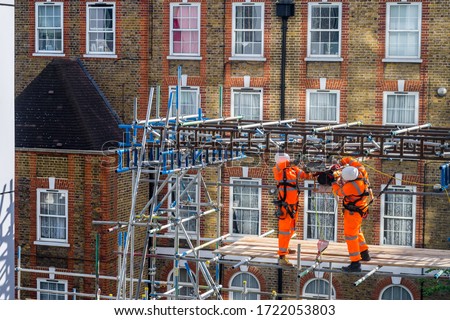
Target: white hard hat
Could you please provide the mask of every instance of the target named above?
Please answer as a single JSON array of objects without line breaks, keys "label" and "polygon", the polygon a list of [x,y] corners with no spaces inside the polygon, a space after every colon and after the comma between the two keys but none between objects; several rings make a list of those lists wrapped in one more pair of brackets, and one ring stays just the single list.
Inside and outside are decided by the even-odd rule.
[{"label": "white hard hat", "polygon": [[342,178],[346,181],[352,181],[356,179],[358,177],[359,173],[358,169],[352,166],[347,166],[349,167],[345,167],[342,171]]},{"label": "white hard hat", "polygon": [[285,161],[290,161],[290,158],[288,154],[284,153],[277,153],[275,156],[275,161],[277,164]]}]

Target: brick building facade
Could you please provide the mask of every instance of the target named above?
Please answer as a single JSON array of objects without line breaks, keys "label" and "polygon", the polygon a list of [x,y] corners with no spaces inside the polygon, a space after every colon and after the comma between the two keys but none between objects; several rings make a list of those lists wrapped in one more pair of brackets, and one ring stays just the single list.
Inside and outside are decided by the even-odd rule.
[{"label": "brick building facade", "polygon": [[[274,120],[295,118],[320,125],[356,121],[375,125],[393,124],[401,126],[430,123],[434,126],[450,127],[450,95],[437,95],[437,89],[450,87],[450,74],[448,32],[449,1],[295,1],[295,15],[288,18],[286,36],[285,102],[284,115],[280,107],[281,91],[282,21],[276,14],[276,1],[153,0],[149,1],[55,1],[51,3],[62,4],[62,47],[56,50],[39,47],[39,29],[35,23],[38,6],[45,6],[44,2],[16,1],[16,93],[20,94],[52,59],[80,59],[124,123],[132,121],[133,98],[137,96],[138,106],[146,106],[150,86],[160,86],[160,105],[152,116],[166,116],[169,93],[177,83],[178,66],[188,78],[183,90],[186,96],[186,110],[196,110],[199,106],[207,117],[241,115],[263,120]],[[449,207],[444,196],[417,196],[399,199],[412,207],[408,243],[382,239],[389,233],[385,224],[388,199],[376,201],[363,227],[369,244],[388,244],[440,249],[449,249],[450,222]],[[420,192],[432,192],[432,185],[439,183],[439,163],[420,161],[389,161],[369,160],[367,166],[374,189],[379,190],[395,171],[400,179],[396,188]],[[350,276],[337,275],[333,280],[334,296],[338,299],[379,299],[382,293],[393,291],[391,284],[412,299],[424,299],[419,281],[376,276],[368,280],[363,288],[354,289]],[[264,185],[275,185],[270,171],[274,160],[266,156],[249,163],[226,166],[222,173],[223,184],[242,179]],[[271,292],[278,280],[275,269],[250,268],[242,273],[227,267],[223,272],[223,286],[230,287],[235,276],[251,277],[262,292]],[[260,189],[256,236],[277,228],[271,197],[265,189]],[[233,229],[233,188],[224,186],[222,190],[223,215],[220,222],[222,234],[231,232],[236,239],[244,232]],[[100,49],[100,43],[87,17],[98,9],[114,16],[105,16],[111,23],[101,36],[114,32],[107,49]],[[48,177],[29,170],[30,161],[40,155],[28,152],[16,155],[30,160],[17,162],[20,179],[45,182]],[[301,214],[297,234],[299,239],[315,239],[307,222],[308,212],[306,202],[312,200],[301,195]],[[202,237],[214,237],[216,220],[208,217],[201,225]],[[342,216],[334,213],[334,241],[343,242]],[[283,292],[295,293],[295,276],[285,272],[283,276]],[[111,174],[104,177],[119,196],[125,182]],[[171,261],[160,262],[163,281],[170,275]],[[17,200],[19,228],[32,229],[34,225],[21,222],[22,205]],[[332,113],[326,115],[317,111],[320,99]],[[308,293],[307,286],[315,279],[306,277],[302,282],[302,293]],[[394,110],[404,103],[412,107],[407,114]],[[104,254],[112,259],[114,249],[112,242]],[[113,197],[112,202],[123,207],[127,201]],[[328,284],[326,275],[316,273],[315,278]],[[32,216],[34,207],[31,201],[26,211]],[[18,199],[30,197],[19,190]],[[145,108],[139,107],[140,119],[145,113]],[[127,208],[117,214],[127,217]],[[206,171],[206,175],[214,180],[214,174]],[[80,179],[80,191],[85,187]],[[105,212],[102,218],[112,217]],[[33,240],[23,239],[29,245]]]}]

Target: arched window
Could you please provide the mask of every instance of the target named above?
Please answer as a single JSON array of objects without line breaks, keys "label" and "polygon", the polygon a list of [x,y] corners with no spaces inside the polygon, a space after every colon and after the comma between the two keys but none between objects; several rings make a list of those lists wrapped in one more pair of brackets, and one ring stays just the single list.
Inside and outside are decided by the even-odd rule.
[{"label": "arched window", "polygon": [[[230,282],[230,289],[238,290],[240,291],[230,291],[230,300],[260,300],[260,295],[256,292],[260,292],[260,284],[258,280],[255,276],[250,273],[246,272],[242,272],[233,276]],[[244,288],[244,280],[246,283],[247,292],[243,294]]]},{"label": "arched window", "polygon": [[[318,278],[314,278],[306,282],[305,286],[304,284],[303,294],[305,297],[318,298],[322,298],[329,299],[329,289],[330,291],[329,281],[322,279]],[[331,295],[331,299],[336,299],[336,295],[334,287],[332,287]]]},{"label": "arched window", "polygon": [[405,287],[400,285],[390,285],[383,289],[380,295],[380,300],[413,300],[413,296],[411,292]]},{"label": "arched window", "polygon": [[[191,280],[188,274],[188,272],[185,267],[180,267],[179,272],[179,276],[178,281],[180,289],[179,291],[179,295],[182,296],[191,296],[194,294],[194,290],[192,286],[193,285],[187,286],[185,285],[188,284],[192,284]],[[170,290],[174,288],[174,283],[173,285],[174,278],[174,274],[173,270],[169,273],[168,277],[168,281],[172,283],[167,285],[167,289]],[[192,279],[195,281],[195,274],[191,271],[190,271]]]}]

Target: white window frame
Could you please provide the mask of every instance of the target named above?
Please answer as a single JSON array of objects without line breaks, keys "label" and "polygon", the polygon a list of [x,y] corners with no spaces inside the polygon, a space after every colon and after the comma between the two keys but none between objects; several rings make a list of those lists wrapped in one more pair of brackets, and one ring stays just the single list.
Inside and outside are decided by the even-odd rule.
[{"label": "white window frame", "polygon": [[[184,264],[179,267],[179,277],[178,282],[186,282],[192,283],[187,272],[188,272],[190,272],[193,277],[194,281],[196,278],[196,276],[193,270],[189,269],[189,271],[188,270],[184,265],[185,261],[181,261],[179,262]],[[190,287],[184,286],[186,287],[180,288],[180,295],[184,295],[181,290],[189,290],[192,292],[190,296],[194,296],[194,287]],[[169,273],[167,277],[167,281],[170,282],[175,280],[173,278],[171,281],[171,277],[174,277],[174,269],[172,269]],[[187,271],[186,272],[186,276],[189,278],[185,281],[184,280],[180,281],[181,270]],[[174,284],[168,283],[167,285],[167,289],[170,290],[174,288]],[[173,300],[176,298],[174,297],[168,297],[168,300]]]},{"label": "white window frame", "polygon": [[[312,283],[313,282],[322,282],[320,281],[327,283],[330,289],[330,283],[327,279],[321,278],[312,278],[307,281],[303,286],[302,290],[304,298],[305,297],[316,298],[316,299],[320,297],[321,298],[327,299],[329,298],[329,294],[323,294],[313,293],[315,294],[305,292],[308,285]],[[331,300],[335,300],[336,298],[336,292],[334,287],[331,283]]]},{"label": "white window frame", "polygon": [[393,300],[391,299],[382,299],[382,297],[385,291],[389,289],[394,287],[398,287],[404,290],[410,295],[412,301],[413,299],[414,301],[414,297],[411,291],[406,287],[402,285],[396,284],[391,284],[382,289],[382,291],[381,291],[378,299],[381,300]]},{"label": "white window frame", "polygon": [[[176,204],[176,206],[179,206],[180,210],[185,209],[182,207],[196,207],[195,211],[199,211],[200,191],[199,193],[200,188],[199,183],[194,182],[194,186],[191,186],[195,188],[195,199],[192,200],[195,202],[190,205],[180,204]],[[170,193],[168,199],[169,203],[169,207],[172,208],[174,203],[175,199],[173,199],[173,195],[176,191],[175,186],[174,187],[175,181],[175,176],[169,185],[169,189],[173,187],[175,188]],[[184,184],[184,188],[181,188],[180,194],[190,181],[197,179],[197,175],[184,175],[181,179]],[[195,230],[189,230],[185,227],[187,234],[196,234],[198,230],[197,231],[198,225],[198,219],[190,220],[195,223]],[[175,232],[175,225],[169,229],[170,234]],[[183,215],[184,213],[180,212],[180,218],[182,219],[187,217],[187,215]],[[182,237],[185,233],[181,233]]]},{"label": "white window frame", "polygon": [[[386,2],[386,34],[385,53],[385,57],[384,62],[422,62],[421,57],[421,40],[422,26],[421,22],[422,18],[422,3],[420,2],[403,3],[399,2]],[[418,33],[418,46],[417,50],[418,54],[417,56],[397,56],[389,54],[390,44],[390,32],[400,32],[397,30],[390,30],[390,21],[391,9],[395,6],[403,7],[408,6],[418,6],[418,30],[414,31]],[[405,31],[406,32],[412,32],[410,31]]]},{"label": "white window frame", "polygon": [[[230,177],[231,188],[230,186],[229,205],[230,233],[235,236],[259,236],[261,233],[261,204],[262,200],[261,195],[261,188],[258,186],[262,184],[262,180],[258,178],[250,178],[234,177]],[[233,228],[233,223],[234,221],[233,217],[233,213],[235,208],[242,208],[246,210],[254,210],[258,211],[258,227],[257,234],[234,233]],[[250,181],[257,183],[258,187],[250,187],[253,189],[257,189],[258,195],[258,207],[256,208],[242,207],[238,207],[234,205],[233,201],[234,189],[234,185],[235,181],[242,181],[242,185],[248,185]]]},{"label": "white window frame", "polygon": [[[37,300],[42,300],[40,295],[48,294],[46,295],[59,296],[64,296],[64,299],[44,299],[47,300],[68,300],[68,295],[66,294],[68,286],[68,281],[66,280],[59,280],[44,278],[37,278],[37,290],[38,288],[37,296]],[[64,286],[64,290],[60,292],[62,293],[60,294],[53,293],[49,293],[38,291],[41,290],[45,290],[40,287],[44,283],[50,283]],[[59,290],[54,290],[57,291],[61,291]]]},{"label": "white window frame", "polygon": [[[308,30],[307,53],[307,57],[305,60],[315,61],[313,60],[332,61],[342,61],[341,55],[342,41],[342,3],[338,2],[326,3],[328,2],[309,2],[308,5]],[[339,17],[338,18],[338,29],[339,37],[338,54],[313,54],[311,40],[312,42],[312,32],[317,31],[322,31],[322,29],[312,29],[312,9],[315,7],[319,7],[321,8],[326,7],[330,8],[338,6]],[[337,30],[331,29],[326,29],[329,31],[335,31]],[[327,30],[323,29],[324,33]]]},{"label": "white window frame", "polygon": [[[190,87],[180,87],[180,98],[183,93],[189,92],[192,93],[196,95],[195,102],[196,100],[196,111],[193,113],[189,113],[183,112],[183,107],[180,102],[179,106],[180,110],[180,116],[183,116],[197,114],[199,113],[200,101],[200,87],[192,86],[193,87],[189,86]],[[173,91],[172,98],[171,115],[169,116],[173,117],[176,116],[176,98],[177,100],[176,93],[176,86],[170,86],[169,89],[169,93]]]},{"label": "white window frame", "polygon": [[[239,116],[242,114],[236,114],[235,111],[235,94],[246,95],[255,95],[255,94],[259,95],[260,99],[259,100],[259,118],[253,120],[263,120],[263,96],[264,98],[263,89],[261,88],[231,88],[231,116]],[[242,118],[247,120],[249,119],[247,118]]]},{"label": "white window frame", "polygon": [[[40,243],[48,245],[54,245],[56,246],[61,245],[68,244],[68,222],[69,218],[68,213],[68,190],[51,190],[40,188],[38,188],[36,192],[37,196],[36,201],[37,225],[37,240],[34,244],[40,244]],[[65,216],[54,216],[54,218],[58,217],[59,218],[65,218],[65,239],[49,238],[43,238],[42,235],[41,223],[41,219],[44,215],[41,215],[41,204],[40,197],[41,193],[58,194],[63,194],[65,197]]]},{"label": "white window frame", "polygon": [[[381,245],[387,246],[400,247],[415,247],[416,225],[416,210],[417,198],[415,194],[412,194],[412,217],[403,217],[389,216],[385,215],[386,205],[386,195],[384,192],[381,197],[380,208],[380,216],[381,214],[380,223],[380,241]],[[412,233],[411,246],[407,246],[394,244],[386,244],[384,236],[385,226],[385,219],[391,219],[412,220]],[[386,191],[398,190],[411,191],[412,193],[416,193],[416,186],[409,186],[393,185],[395,186],[388,187]],[[385,190],[384,189],[386,185],[381,185],[381,190]],[[398,194],[403,197],[407,195],[404,194]],[[391,194],[391,196],[395,196],[397,194]]]},{"label": "white window frame", "polygon": [[[116,51],[116,4],[113,2],[87,2],[86,5],[86,55],[84,56],[91,57],[111,57],[115,58],[117,57],[115,53]],[[113,49],[110,51],[100,51],[91,49],[90,38],[91,38],[90,33],[95,31],[90,30],[90,13],[91,9],[95,9],[97,7],[101,9],[110,8],[112,9],[112,31],[108,31],[102,30],[98,31],[98,33],[113,33]]]},{"label": "white window frame", "polygon": [[[64,2],[51,2],[53,3],[45,2],[36,2],[35,5],[35,51],[34,55],[51,55],[64,56],[63,52],[64,50]],[[45,50],[39,49],[39,29],[47,29],[60,30],[61,34],[61,50]],[[60,27],[50,27],[52,28],[39,27],[39,8],[42,7],[51,7],[49,6],[56,7],[60,7],[60,11],[61,15],[60,20]]]},{"label": "white window frame", "polygon": [[[319,239],[321,235],[320,234],[321,230],[316,231],[319,233],[319,238],[308,238],[308,215],[311,214],[315,215],[316,213],[315,211],[308,211],[309,203],[309,193],[311,192],[313,196],[319,195],[320,196],[327,196],[334,199],[333,209],[334,219],[334,226],[333,224],[334,229],[333,238],[331,239],[325,239],[331,241],[337,241],[337,232],[338,226],[337,228],[338,208],[338,204],[335,198],[329,193],[316,193],[312,190],[306,189],[304,193],[304,239],[308,240]],[[314,184],[314,180],[305,180],[304,183],[305,188],[311,188]],[[321,212],[317,211],[318,214],[325,214],[332,215],[328,212]]]},{"label": "white window frame", "polygon": [[[323,90],[311,89],[307,89],[306,92],[306,121],[312,123],[339,123],[340,115],[340,90]],[[311,120],[311,115],[310,117],[311,109],[311,94],[313,93],[319,93],[336,94],[336,119],[334,120]]]},{"label": "white window frame", "polygon": [[[404,126],[411,125],[416,125],[418,124],[419,114],[419,92],[399,92],[385,91],[383,94],[383,125],[400,125]],[[414,102],[415,100],[414,122],[412,123],[390,122],[387,122],[387,112],[388,96],[413,96],[415,97]]]},{"label": "white window frame", "polygon": [[[229,282],[229,288],[235,290],[244,290],[244,286],[233,286],[232,284],[234,279],[239,276],[242,275],[247,274],[255,279],[258,285],[258,288],[254,288],[246,287],[247,293],[251,293],[256,294],[256,299],[254,300],[260,300],[260,296],[259,292],[261,291],[261,285],[259,280],[255,275],[250,272],[238,272],[232,276]],[[230,291],[229,299],[234,301],[234,295],[237,293],[234,291]]]},{"label": "white window frame", "polygon": [[[200,51],[201,45],[201,3],[192,3],[184,2],[182,3],[171,3],[170,6],[170,56],[167,58],[177,58],[181,57],[185,58],[194,57],[200,57],[201,53]],[[194,29],[187,29],[190,31],[198,31],[198,42],[197,53],[175,53],[173,44],[174,42],[174,38],[173,34],[175,31],[173,28],[173,18],[174,20],[173,13],[175,7],[184,7],[187,6],[197,7],[198,12],[197,23],[197,27]],[[180,29],[176,31],[188,31],[186,30]]]},{"label": "white window frame", "polygon": [[[264,60],[264,32],[265,4],[262,2],[244,2],[236,3],[236,2],[232,4],[232,57],[236,59],[249,60],[254,60],[252,59],[260,60]],[[238,7],[243,7],[245,6],[253,6],[253,7],[257,6],[261,7],[261,24],[260,29],[236,29],[236,11]],[[261,32],[261,53],[256,54],[252,54],[236,53],[236,32],[241,32],[250,31]]]}]

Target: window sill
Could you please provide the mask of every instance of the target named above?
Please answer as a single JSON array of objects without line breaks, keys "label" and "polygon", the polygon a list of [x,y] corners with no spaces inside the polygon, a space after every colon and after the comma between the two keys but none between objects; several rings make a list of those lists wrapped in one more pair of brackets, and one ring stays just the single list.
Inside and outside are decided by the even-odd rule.
[{"label": "window sill", "polygon": [[202,57],[200,56],[185,56],[169,55],[168,57],[167,55],[167,60],[202,60]]},{"label": "window sill", "polygon": [[264,62],[268,60],[264,57],[243,57],[245,56],[239,57],[235,56],[233,57],[229,57],[229,60],[232,61],[255,61]]},{"label": "window sill", "polygon": [[45,241],[34,241],[33,244],[36,245],[44,246],[61,247],[70,247],[70,244],[68,243],[57,242]]},{"label": "window sill", "polygon": [[343,60],[343,58],[339,57],[306,57],[304,60],[308,62],[342,62]]},{"label": "window sill", "polygon": [[60,57],[65,57],[65,54],[63,53],[49,53],[39,52],[35,52],[37,53],[33,53],[32,55],[38,57],[50,57],[48,56],[53,57],[55,56]]},{"label": "window sill", "polygon": [[86,58],[100,58],[113,59],[117,59],[118,57],[117,55],[113,54],[84,54],[83,57]]},{"label": "window sill", "polygon": [[422,59],[418,59],[414,58],[410,59],[406,58],[386,58],[382,60],[382,62],[389,63],[422,63],[423,61]]}]

